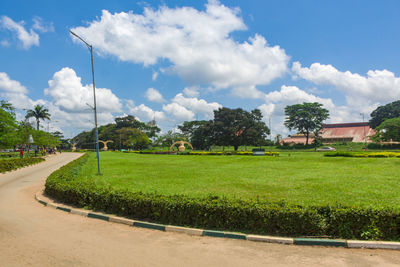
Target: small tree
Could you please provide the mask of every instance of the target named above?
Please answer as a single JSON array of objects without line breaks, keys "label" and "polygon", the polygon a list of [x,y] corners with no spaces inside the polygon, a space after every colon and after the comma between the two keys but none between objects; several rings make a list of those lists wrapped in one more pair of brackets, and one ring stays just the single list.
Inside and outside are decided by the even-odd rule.
[{"label": "small tree", "polygon": [[308,143],[310,133],[314,133],[316,137],[317,137],[322,127],[323,123],[329,116],[329,111],[323,108],[322,109],[322,104],[316,102],[312,103],[305,103],[301,104],[290,105],[285,107],[285,112],[286,118],[284,124],[289,130],[295,129],[306,136],[306,146]]}]

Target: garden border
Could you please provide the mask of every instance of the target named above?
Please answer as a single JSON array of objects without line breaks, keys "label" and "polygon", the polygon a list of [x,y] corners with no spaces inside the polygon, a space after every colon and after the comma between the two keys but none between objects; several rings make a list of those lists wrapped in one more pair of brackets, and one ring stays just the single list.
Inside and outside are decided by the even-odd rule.
[{"label": "garden border", "polygon": [[297,238],[257,235],[248,235],[241,233],[220,231],[201,229],[159,224],[136,220],[89,211],[85,211],[62,204],[57,204],[53,202],[43,200],[40,196],[43,194],[43,189],[35,194],[35,198],[38,202],[46,207],[50,207],[56,209],[69,213],[91,218],[127,225],[135,227],[144,228],[169,232],[183,233],[191,235],[216,237],[225,238],[245,240],[251,241],[292,245],[322,246],[331,247],[358,248],[383,249],[400,250],[400,242],[380,241],[347,240],[335,239],[303,238]]}]

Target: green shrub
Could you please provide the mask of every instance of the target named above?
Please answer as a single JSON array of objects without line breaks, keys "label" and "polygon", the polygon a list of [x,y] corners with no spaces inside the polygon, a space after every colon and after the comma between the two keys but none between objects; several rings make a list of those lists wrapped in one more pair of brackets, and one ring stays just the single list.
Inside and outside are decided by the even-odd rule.
[{"label": "green shrub", "polygon": [[324,154],[324,156],[331,157],[364,157],[379,158],[383,158],[396,157],[400,158],[400,152],[347,152],[340,151],[336,152],[328,152]]},{"label": "green shrub", "polygon": [[270,202],[258,199],[248,200],[221,197],[210,195],[206,197],[196,198],[183,195],[163,195],[155,193],[132,192],[125,190],[117,190],[109,185],[91,180],[77,179],[83,166],[88,159],[88,154],[63,167],[50,175],[46,182],[45,193],[60,201],[79,206],[121,215],[137,219],[154,221],[159,223],[231,231],[239,231],[248,233],[293,236],[329,236],[337,238],[375,239],[400,240],[400,211],[392,209],[370,209],[354,207],[330,206],[324,206],[320,207],[291,205],[284,202]]},{"label": "green shrub", "polygon": [[39,163],[45,160],[42,158],[22,158],[24,159],[16,158],[18,159],[14,159],[2,160],[0,162],[0,172],[3,173],[9,171],[10,171],[23,167]]}]

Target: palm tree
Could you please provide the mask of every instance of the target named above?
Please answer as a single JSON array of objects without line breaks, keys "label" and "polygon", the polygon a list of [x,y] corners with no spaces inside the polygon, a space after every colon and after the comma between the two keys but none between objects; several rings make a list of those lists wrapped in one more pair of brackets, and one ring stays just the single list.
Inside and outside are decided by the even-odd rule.
[{"label": "palm tree", "polygon": [[39,130],[40,120],[40,119],[44,120],[46,119],[50,120],[50,115],[49,110],[42,105],[35,105],[33,110],[27,110],[27,113],[25,117],[27,119],[34,117],[36,120],[37,130]]}]

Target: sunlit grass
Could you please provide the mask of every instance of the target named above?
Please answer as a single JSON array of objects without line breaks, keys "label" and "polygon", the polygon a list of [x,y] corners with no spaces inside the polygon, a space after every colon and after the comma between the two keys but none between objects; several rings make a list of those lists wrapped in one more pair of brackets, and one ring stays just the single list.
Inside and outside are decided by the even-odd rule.
[{"label": "sunlit grass", "polygon": [[103,176],[96,176],[97,168],[94,152],[82,171],[81,179],[95,179],[100,183],[106,183],[116,188],[125,188],[132,191],[153,192],[164,194],[183,194],[196,197],[211,194],[230,197],[243,198],[260,198],[275,201],[284,200],[288,202],[303,205],[330,205],[340,204],[348,206],[380,206],[400,207],[400,158],[324,158],[322,153],[308,152],[282,153],[280,157],[256,156],[202,156],[133,154],[114,152],[102,152],[100,156]]}]

